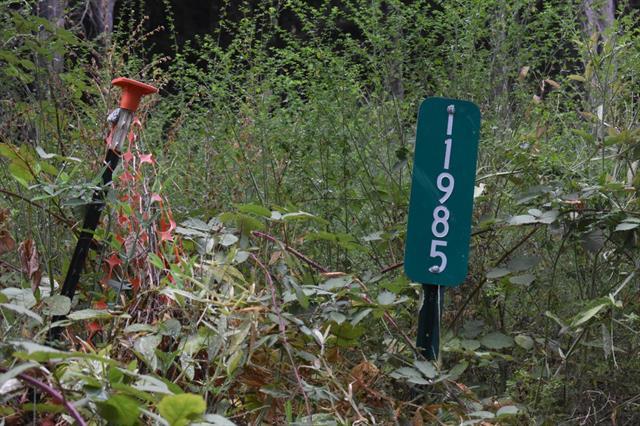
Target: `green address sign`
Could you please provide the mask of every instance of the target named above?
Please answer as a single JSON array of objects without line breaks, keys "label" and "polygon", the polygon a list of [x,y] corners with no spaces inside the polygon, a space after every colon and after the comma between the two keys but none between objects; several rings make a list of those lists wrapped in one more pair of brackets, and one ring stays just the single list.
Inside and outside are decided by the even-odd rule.
[{"label": "green address sign", "polygon": [[419,110],[412,184],[405,254],[405,272],[410,279],[416,282],[445,286],[457,286],[463,282],[467,273],[475,176],[480,124],[480,112],[477,106],[471,102],[444,98],[428,98],[421,105]]}]

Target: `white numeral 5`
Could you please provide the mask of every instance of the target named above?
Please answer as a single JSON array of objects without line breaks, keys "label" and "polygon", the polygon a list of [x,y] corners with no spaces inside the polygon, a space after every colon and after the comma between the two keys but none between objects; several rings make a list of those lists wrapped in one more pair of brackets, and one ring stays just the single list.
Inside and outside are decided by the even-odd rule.
[{"label": "white numeral 5", "polygon": [[430,257],[435,259],[436,257],[440,258],[441,262],[439,266],[436,265],[438,271],[432,271],[438,273],[442,272],[446,269],[447,263],[447,259],[446,254],[438,250],[438,247],[447,247],[447,241],[435,240],[431,240]]}]

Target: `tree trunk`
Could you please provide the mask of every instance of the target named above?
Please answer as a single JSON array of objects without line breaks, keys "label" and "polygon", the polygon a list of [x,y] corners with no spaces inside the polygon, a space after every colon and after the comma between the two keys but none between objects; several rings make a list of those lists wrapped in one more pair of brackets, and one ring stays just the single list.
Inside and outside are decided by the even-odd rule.
[{"label": "tree trunk", "polygon": [[106,46],[110,43],[111,35],[113,30],[114,12],[115,0],[90,0],[90,6],[92,19],[98,36],[103,38]]},{"label": "tree trunk", "polygon": [[[67,5],[67,0],[38,0],[37,7],[37,14],[53,23],[56,28],[64,28],[65,20],[65,9]],[[63,69],[64,62],[62,56],[58,54],[54,54],[52,63],[47,65],[54,73],[60,73]],[[40,35],[45,41],[48,37],[48,35],[43,31]]]},{"label": "tree trunk", "polygon": [[607,42],[608,38],[607,30],[611,27],[614,21],[616,7],[615,0],[584,0],[583,5],[586,17],[587,18],[586,27],[587,32],[590,37],[595,35],[598,39],[596,44],[599,50],[601,47],[603,42]]},{"label": "tree trunk", "polygon": [[[583,7],[586,19],[585,30],[588,46],[587,56],[585,62],[585,70],[589,69],[589,65],[593,66],[595,58],[602,55],[604,47],[613,42],[610,28],[614,25],[616,5],[614,0],[583,0]],[[610,85],[616,80],[615,57],[609,65],[602,64],[598,69],[592,68],[592,75],[588,76],[589,82],[587,95],[588,105],[591,113],[595,113],[598,118],[594,131],[597,140],[602,144],[605,134],[605,119],[611,94]],[[604,70],[605,66],[611,66],[608,70]],[[604,159],[604,148],[602,154]]]}]

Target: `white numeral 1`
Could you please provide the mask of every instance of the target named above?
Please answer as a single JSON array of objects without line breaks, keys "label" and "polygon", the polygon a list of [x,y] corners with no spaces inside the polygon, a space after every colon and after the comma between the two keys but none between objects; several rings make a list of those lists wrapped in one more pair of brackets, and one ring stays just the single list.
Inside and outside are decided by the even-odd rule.
[{"label": "white numeral 1", "polygon": [[449,169],[451,152],[452,140],[453,139],[449,138],[444,141],[446,147],[444,161],[444,169],[447,170]]}]

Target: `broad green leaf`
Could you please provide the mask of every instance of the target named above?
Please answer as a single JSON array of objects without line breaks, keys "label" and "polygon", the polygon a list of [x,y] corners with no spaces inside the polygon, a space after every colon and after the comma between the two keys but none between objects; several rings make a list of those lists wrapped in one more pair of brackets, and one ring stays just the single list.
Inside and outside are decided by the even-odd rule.
[{"label": "broad green leaf", "polygon": [[479,341],[474,339],[464,339],[460,340],[460,346],[466,350],[473,351],[474,351],[480,347],[481,345]]},{"label": "broad green leaf", "polygon": [[516,406],[512,405],[508,405],[500,408],[496,413],[496,417],[507,416],[514,415],[518,414],[520,410]]},{"label": "broad green leaf", "polygon": [[42,317],[34,312],[28,309],[23,306],[10,303],[0,303],[0,308],[8,309],[19,314],[24,315],[34,320],[40,324],[44,324]]},{"label": "broad green leaf", "polygon": [[516,344],[526,350],[531,350],[534,346],[534,340],[530,337],[526,335],[522,334],[515,336],[514,340]]},{"label": "broad green leaf", "polygon": [[226,247],[230,246],[234,244],[238,241],[238,237],[232,234],[223,234],[219,242],[222,246]]},{"label": "broad green leaf", "polygon": [[414,365],[425,377],[430,378],[434,378],[437,374],[437,372],[435,368],[431,362],[427,361],[416,361],[415,360]]},{"label": "broad green leaf", "polygon": [[389,375],[392,377],[398,379],[404,379],[412,383],[425,385],[430,383],[430,381],[426,380],[422,373],[415,368],[407,367],[403,367],[396,370]]},{"label": "broad green leaf", "polygon": [[330,291],[343,288],[350,284],[353,280],[352,276],[346,275],[345,276],[339,277],[331,278],[326,281],[319,286],[322,290]]},{"label": "broad green leaf", "polygon": [[9,380],[17,376],[25,371],[32,369],[39,366],[39,364],[32,362],[25,362],[27,363],[17,365],[9,370],[0,375],[0,385],[4,384]]},{"label": "broad green leaf", "polygon": [[520,285],[529,285],[535,280],[535,276],[531,274],[522,274],[524,275],[513,276],[509,278],[509,282],[513,284]]},{"label": "broad green leaf", "polygon": [[86,309],[73,312],[68,315],[68,318],[72,320],[78,320],[101,319],[107,319],[111,318],[111,314],[106,310]]},{"label": "broad green leaf", "polygon": [[[236,424],[224,417],[216,414],[207,414],[202,418],[207,423],[194,423],[193,426],[236,426]],[[265,388],[261,388],[261,390]]]},{"label": "broad green leaf", "polygon": [[499,332],[493,332],[483,336],[480,340],[481,344],[486,347],[490,349],[496,349],[494,350],[503,349],[509,347],[513,345],[513,340],[511,337]]},{"label": "broad green leaf", "polygon": [[236,206],[239,212],[249,214],[254,214],[258,216],[269,218],[271,217],[271,211],[268,209],[262,206],[254,204],[244,204]]},{"label": "broad green leaf", "polygon": [[147,364],[153,370],[157,369],[158,365],[158,359],[155,353],[156,348],[160,343],[163,337],[159,335],[149,335],[138,338],[134,343],[134,348],[140,355]]},{"label": "broad green leaf", "polygon": [[377,302],[381,305],[390,305],[395,301],[396,297],[394,293],[386,291],[380,293],[377,297]]},{"label": "broad green leaf", "polygon": [[506,266],[509,271],[514,272],[519,272],[527,270],[537,265],[541,261],[540,257],[536,256],[517,256],[509,261]]},{"label": "broad green leaf", "polygon": [[469,417],[473,417],[481,419],[491,419],[495,417],[495,414],[491,412],[485,411],[475,411],[468,414]]},{"label": "broad green leaf", "polygon": [[29,187],[29,186],[33,181],[33,175],[21,160],[13,160],[9,165],[8,169],[10,173],[19,183],[25,187]]},{"label": "broad green leaf", "polygon": [[44,304],[42,312],[46,315],[65,315],[69,313],[71,306],[71,301],[68,297],[60,295],[55,295],[43,299],[43,304]]},{"label": "broad green leaf", "polygon": [[639,223],[627,222],[622,222],[616,226],[615,231],[625,231],[634,229],[640,226],[640,224]]},{"label": "broad green leaf", "polygon": [[133,399],[124,395],[115,395],[104,401],[95,401],[99,414],[107,421],[108,425],[117,426],[132,426],[138,424],[139,410],[140,403]]},{"label": "broad green leaf", "polygon": [[178,395],[165,396],[158,404],[158,410],[161,416],[168,422],[170,426],[187,426],[191,421],[196,420],[202,416],[206,409],[206,403],[200,395],[190,394],[180,394]]},{"label": "broad green leaf", "polygon": [[507,269],[503,268],[493,268],[486,273],[486,278],[489,279],[496,279],[507,275],[511,272]]},{"label": "broad green leaf", "polygon": [[607,302],[603,302],[591,308],[581,312],[574,317],[571,323],[571,326],[576,327],[581,325],[585,323],[595,316],[604,308],[610,304]]},{"label": "broad green leaf", "polygon": [[536,223],[538,221],[536,217],[526,214],[528,215],[519,215],[511,217],[508,222],[509,225],[517,226]]}]

